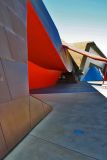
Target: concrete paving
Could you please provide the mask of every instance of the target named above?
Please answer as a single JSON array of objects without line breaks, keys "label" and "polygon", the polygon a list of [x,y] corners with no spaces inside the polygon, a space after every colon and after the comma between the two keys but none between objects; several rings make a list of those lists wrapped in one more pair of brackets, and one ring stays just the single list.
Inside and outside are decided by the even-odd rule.
[{"label": "concrete paving", "polygon": [[[41,99],[47,103],[53,106],[53,110],[44,120],[40,122],[22,142],[4,159],[7,160],[62,160],[95,160],[93,159],[101,160],[107,160],[107,99],[103,96],[96,90],[94,92],[88,89],[88,85],[84,83],[80,83],[76,86],[72,84],[70,85],[75,88],[79,91],[75,93],[74,92],[66,93],[60,93],[42,94],[38,94],[32,95]],[[81,92],[80,87],[83,91],[84,86],[85,87],[85,92]],[[79,88],[78,90],[78,86],[80,86]],[[87,91],[86,89],[87,85]]]},{"label": "concrete paving", "polygon": [[31,90],[31,93],[34,94],[47,94],[51,93],[49,94],[58,93],[73,93],[88,92],[96,92],[96,91],[93,87],[89,86],[91,85],[85,82],[78,82],[80,83],[69,84],[71,83],[65,84],[67,83],[61,83],[56,85],[52,87],[41,89],[35,89]]}]

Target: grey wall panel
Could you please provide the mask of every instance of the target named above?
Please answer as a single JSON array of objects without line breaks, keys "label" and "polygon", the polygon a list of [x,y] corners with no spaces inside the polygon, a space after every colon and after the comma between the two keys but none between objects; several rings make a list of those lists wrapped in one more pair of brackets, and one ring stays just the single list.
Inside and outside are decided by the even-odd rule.
[{"label": "grey wall panel", "polygon": [[10,0],[3,0],[5,1],[0,1],[0,14],[1,14],[3,18],[1,18],[1,20],[4,25],[5,26],[12,30],[16,33],[25,38],[26,36],[26,27],[24,22],[24,18],[26,22],[26,13],[24,8],[18,1]]},{"label": "grey wall panel", "polygon": [[1,127],[1,124],[0,127],[0,158],[1,160],[6,153],[7,151],[6,142],[5,144],[5,139],[4,139]]},{"label": "grey wall panel", "polygon": [[27,51],[26,42],[22,39],[16,35],[11,32],[10,33],[7,29],[6,31],[9,43],[9,46],[11,50],[11,54],[12,58],[18,61],[25,62],[27,63]]},{"label": "grey wall panel", "polygon": [[3,66],[5,70],[6,80],[7,78],[9,89],[10,91],[13,99],[20,98],[18,97],[24,96],[29,94],[28,85],[28,77],[27,64],[25,64],[18,62],[14,62],[6,60],[2,60]]},{"label": "grey wall panel", "polygon": [[52,111],[52,107],[47,104],[43,103],[44,110],[46,115],[50,112]]},{"label": "grey wall panel", "polygon": [[6,140],[6,143],[8,147],[8,149],[10,149],[14,146],[15,146],[17,142],[19,142],[20,139],[25,136],[25,134],[29,132],[30,128],[29,110],[29,97],[23,97],[23,98],[12,101],[8,103],[3,103],[5,104],[0,105],[0,114],[1,126],[3,130],[4,135]]},{"label": "grey wall panel", "polygon": [[28,1],[24,0],[19,0],[19,2],[23,5],[24,9],[26,6],[26,2]]},{"label": "grey wall panel", "polygon": [[30,96],[30,111],[31,123],[31,127],[34,127],[37,123],[38,125],[38,121],[39,123],[41,119],[42,120],[52,109],[49,105],[46,104],[34,97]]},{"label": "grey wall panel", "polygon": [[[2,3],[3,3],[14,11],[15,11],[15,6],[13,2],[13,0],[3,0]],[[17,2],[17,1],[16,0],[16,2]]]},{"label": "grey wall panel", "polygon": [[6,5],[4,6],[7,6],[9,10],[11,10],[16,14],[17,14],[20,19],[22,19],[22,20],[25,24],[26,18],[26,6],[24,1],[22,0],[21,1],[17,0],[3,0],[2,3]]},{"label": "grey wall panel", "polygon": [[41,120],[45,117],[45,114],[44,109],[42,103],[42,102],[37,99],[32,97],[31,95],[30,97],[30,107],[31,121],[31,127],[33,127]]},{"label": "grey wall panel", "polygon": [[13,0],[15,5],[16,11],[16,13],[21,20],[22,18],[22,20],[25,24],[26,20],[26,12],[25,8],[21,2],[23,1],[21,0],[22,1],[17,0],[19,1]]},{"label": "grey wall panel", "polygon": [[25,134],[29,132],[30,128],[30,116],[29,95],[28,80],[27,61],[27,57],[26,36],[26,10],[25,5],[21,2],[23,1],[15,0],[0,0],[0,122],[2,129],[2,131],[0,127],[0,159],[5,155],[7,151],[8,151],[18,143]]},{"label": "grey wall panel", "polygon": [[[1,22],[2,20],[2,24],[12,30],[13,30],[13,26],[11,22],[11,15],[8,13],[10,13],[6,5],[4,5],[3,1],[0,1],[0,13],[2,17]],[[7,0],[9,1],[11,0]],[[11,5],[12,5],[12,4],[11,3]]]},{"label": "grey wall panel", "polygon": [[1,62],[1,59],[0,62],[0,103],[3,103],[9,101],[11,98],[11,96],[10,96],[7,84],[4,73]]},{"label": "grey wall panel", "polygon": [[0,57],[8,58],[12,58],[11,55],[8,43],[7,37],[4,29],[3,26],[0,26]]},{"label": "grey wall panel", "polygon": [[[3,24],[3,17],[1,13],[1,9],[0,11],[0,24]],[[0,8],[1,8],[1,7],[0,6]]]},{"label": "grey wall panel", "polygon": [[10,10],[9,11],[9,14],[11,18],[12,23],[14,32],[23,38],[26,39],[26,27],[22,20],[15,14],[13,14],[15,13]]}]

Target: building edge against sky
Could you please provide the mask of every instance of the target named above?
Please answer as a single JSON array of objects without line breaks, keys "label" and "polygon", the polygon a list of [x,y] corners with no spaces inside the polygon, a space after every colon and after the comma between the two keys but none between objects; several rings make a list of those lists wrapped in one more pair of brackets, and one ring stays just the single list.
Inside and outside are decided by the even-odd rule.
[{"label": "building edge against sky", "polygon": [[105,0],[100,1],[100,0],[94,0],[87,1],[89,0],[82,0],[79,4],[79,1],[77,0],[72,0],[68,1],[64,0],[63,1],[59,0],[60,1],[54,0],[44,0],[44,2],[57,27],[59,31],[61,38],[67,42],[70,43],[85,41],[94,41],[96,44],[105,55],[106,57],[107,55],[107,49],[106,45],[107,43],[107,34],[106,30],[107,26],[107,20],[106,22],[107,16],[107,11],[106,7],[107,5],[107,1]]}]

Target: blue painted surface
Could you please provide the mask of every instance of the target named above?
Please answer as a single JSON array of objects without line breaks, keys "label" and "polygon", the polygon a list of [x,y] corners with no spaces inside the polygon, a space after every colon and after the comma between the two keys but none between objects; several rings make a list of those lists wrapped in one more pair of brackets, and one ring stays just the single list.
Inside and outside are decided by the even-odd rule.
[{"label": "blue painted surface", "polygon": [[94,66],[90,67],[84,78],[81,79],[81,81],[102,81],[103,79],[103,78],[98,68]]},{"label": "blue painted surface", "polygon": [[75,131],[74,129],[74,133],[73,131],[74,135],[79,136],[84,135],[86,133],[84,131],[80,129],[76,129]]},{"label": "blue painted surface", "polygon": [[41,21],[41,22],[49,35],[51,39],[53,44],[54,44],[54,46],[57,50],[59,53],[62,45],[62,44],[58,31],[54,23],[47,10],[43,2],[41,1],[43,0],[31,0],[33,6]]}]

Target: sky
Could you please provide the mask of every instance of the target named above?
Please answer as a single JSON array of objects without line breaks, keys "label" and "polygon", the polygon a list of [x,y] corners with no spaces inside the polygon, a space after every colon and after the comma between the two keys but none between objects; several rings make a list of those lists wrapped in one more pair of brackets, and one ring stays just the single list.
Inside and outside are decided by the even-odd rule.
[{"label": "sky", "polygon": [[107,56],[107,0],[44,0],[45,5],[47,8],[59,32],[61,39],[69,43],[71,43],[83,41],[94,41],[105,55]]}]

